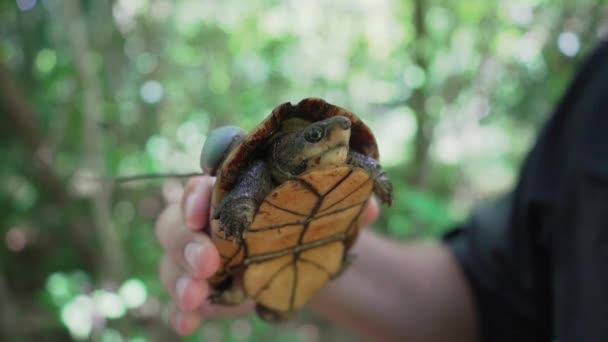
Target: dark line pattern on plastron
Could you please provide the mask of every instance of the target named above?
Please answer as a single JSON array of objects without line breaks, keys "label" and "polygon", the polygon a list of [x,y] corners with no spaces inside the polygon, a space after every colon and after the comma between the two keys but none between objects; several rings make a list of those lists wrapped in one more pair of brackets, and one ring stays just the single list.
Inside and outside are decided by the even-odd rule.
[{"label": "dark line pattern on plastron", "polygon": [[333,275],[333,273],[329,271],[326,267],[320,264],[315,261],[304,257],[300,257],[299,261],[303,263],[305,263],[309,264],[326,273],[327,273],[328,277],[334,276]]},{"label": "dark line pattern on plastron", "polygon": [[338,187],[347,179],[352,175],[353,171],[353,169],[350,169],[348,173],[331,187],[330,189],[323,194],[322,195],[323,199],[325,199],[326,195],[332,192]]},{"label": "dark line pattern on plastron", "polygon": [[[322,205],[326,195],[332,191],[329,191],[322,195],[309,183],[303,179],[299,179],[300,183],[306,187],[316,190],[313,192],[317,195],[317,200],[306,221],[298,239],[298,246],[302,246],[303,240],[310,226],[311,222],[317,214]],[[298,286],[297,269],[297,263],[301,255],[301,251],[294,253],[293,263],[294,261],[294,279],[290,304],[290,310],[293,310],[294,305],[295,301],[295,295],[297,291]],[[343,177],[336,183],[341,183],[351,174],[352,170],[348,174]],[[336,189],[333,186],[332,189]]]},{"label": "dark line pattern on plastron", "polygon": [[318,219],[329,216],[337,214],[351,209],[366,202],[367,200],[364,201],[355,203],[355,204],[327,213],[321,214],[323,215],[318,215],[310,219],[305,219],[307,220],[288,223],[277,225],[268,226],[257,228],[254,230],[248,232],[248,234],[252,234],[266,231],[271,230],[280,229],[291,226],[301,226]]},{"label": "dark line pattern on plastron", "polygon": [[312,220],[315,216],[319,210],[323,201],[324,196],[320,196],[318,200],[315,204],[315,205],[311,211],[304,224],[304,226],[302,230],[298,239],[298,245],[302,245],[303,238],[307,231],[309,227]]},{"label": "dark line pattern on plastron", "polygon": [[265,203],[275,208],[293,215],[304,217],[307,217],[308,215],[288,209],[282,207],[267,200],[264,200],[264,204]]},{"label": "dark line pattern on plastron", "polygon": [[303,225],[308,221],[298,221],[296,222],[286,223],[284,224],[261,227],[251,231],[249,231],[249,234],[253,234],[270,230],[278,230],[283,229],[287,227],[298,227]]},{"label": "dark line pattern on plastron", "polygon": [[308,190],[314,194],[317,198],[321,198],[322,196],[319,192],[315,187],[305,180],[301,178],[297,178],[297,179],[293,180],[298,182],[302,185]]},{"label": "dark line pattern on plastron", "polygon": [[294,258],[293,258],[285,264],[281,266],[278,270],[273,273],[269,279],[252,297],[256,300],[257,300],[260,295],[266,290],[267,290],[275,279],[286,269],[293,263],[294,263]]},{"label": "dark line pattern on plastron", "polygon": [[[225,255],[221,253],[220,252],[220,257],[228,259],[230,259],[230,261],[238,254],[242,246],[242,242],[238,244],[240,245],[239,246],[233,255]],[[229,241],[229,239],[225,239],[222,234],[218,232],[215,232],[211,235],[217,239],[224,241]]]},{"label": "dark line pattern on plastron", "polygon": [[347,211],[351,209],[361,205],[367,202],[367,198],[366,200],[359,202],[356,203],[343,208],[338,209],[334,211],[328,213],[326,212],[313,218],[313,221],[322,218],[333,215],[338,214],[342,212]]},{"label": "dark line pattern on plastron", "polygon": [[[293,213],[307,218],[303,221],[299,221],[263,227],[261,227],[249,232],[256,232],[283,228],[283,227],[299,225],[305,225],[304,230],[308,227],[306,227],[317,213],[322,203],[325,196],[335,189],[338,185],[334,185],[331,190],[322,195],[318,191],[313,185],[303,179],[299,178],[295,179],[304,187],[311,192],[317,197],[317,201],[311,212],[307,215],[293,212]],[[335,184],[341,184],[345,179],[349,177],[353,170],[349,170],[351,171]],[[270,202],[264,201],[271,205],[287,212],[290,212],[282,208],[281,208]]]},{"label": "dark line pattern on plastron", "polygon": [[283,228],[291,226],[303,226],[296,245],[292,247],[277,251],[254,256],[250,256],[247,247],[247,243],[243,244],[244,248],[244,260],[243,265],[260,264],[287,255],[292,255],[291,260],[279,268],[259,290],[252,296],[256,301],[262,293],[269,288],[279,275],[289,267],[293,267],[293,284],[291,290],[289,309],[293,310],[298,289],[298,262],[301,261],[312,265],[327,274],[330,279],[333,274],[327,268],[312,260],[302,257],[301,253],[308,250],[346,239],[346,232],[340,232],[329,237],[304,244],[303,239],[312,221],[319,218],[337,214],[341,212],[349,210],[357,206],[361,206],[355,220],[351,221],[351,225],[347,229],[348,232],[352,229],[352,225],[361,213],[364,202],[360,202],[331,212],[326,212],[332,207],[354,193],[362,188],[369,180],[365,182],[358,187],[323,211],[324,215],[318,215],[321,207],[327,195],[334,191],[347,179],[354,173],[351,168],[348,173],[333,185],[329,190],[322,194],[311,184],[302,178],[294,179],[318,198],[309,215],[305,215],[276,205],[268,201],[265,201],[277,209],[296,215],[307,217],[302,221],[298,221],[284,224],[262,227],[255,230],[250,230],[248,234],[264,231]]},{"label": "dark line pattern on plastron", "polygon": [[360,217],[365,207],[363,206],[362,205],[357,214],[350,223],[345,233],[347,240],[352,230],[358,224],[356,224]]},{"label": "dark line pattern on plastron", "polygon": [[350,196],[361,189],[365,186],[370,182],[371,182],[371,178],[368,178],[368,179],[346,195],[335,201],[321,212],[325,212],[325,211],[329,210],[338,204],[343,201]]},{"label": "dark line pattern on plastron", "polygon": [[283,256],[291,254],[295,254],[338,241],[344,240],[346,236],[344,232],[340,232],[336,234],[326,238],[313,241],[305,244],[301,244],[281,250],[264,254],[251,256],[244,260],[244,264],[248,265],[251,264],[264,262]]},{"label": "dark line pattern on plastron", "polygon": [[245,247],[245,243],[244,242],[240,242],[239,246],[233,254],[231,255],[226,256],[226,255],[221,254],[219,255],[223,258],[229,259],[223,264],[225,265],[229,265],[240,252],[243,247]]},{"label": "dark line pattern on plastron", "polygon": [[342,262],[343,264],[345,260],[348,252],[348,247],[347,249],[346,243],[349,237],[352,230],[356,225],[357,227],[357,222],[362,214],[364,209],[366,208],[365,203],[361,205],[361,207],[358,212],[350,223],[345,233],[344,247],[343,252],[342,258]]},{"label": "dark line pattern on plastron", "polygon": [[291,291],[289,307],[289,309],[291,312],[294,308],[296,292],[299,284],[298,283],[298,264],[297,260],[299,256],[298,254],[298,257],[294,256],[293,263],[293,285]]}]

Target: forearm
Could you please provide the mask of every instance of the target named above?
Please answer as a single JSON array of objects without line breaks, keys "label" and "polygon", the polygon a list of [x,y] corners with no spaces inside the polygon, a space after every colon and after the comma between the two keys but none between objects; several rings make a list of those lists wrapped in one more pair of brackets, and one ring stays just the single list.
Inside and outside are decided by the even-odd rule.
[{"label": "forearm", "polygon": [[314,299],[312,305],[318,312],[360,334],[375,340],[400,340],[428,342],[435,341],[477,341],[477,329],[472,297],[465,279],[457,263],[447,248],[437,243],[417,243],[401,244],[382,238],[372,232],[363,232],[353,250],[356,258],[352,266],[339,278],[334,281]]}]

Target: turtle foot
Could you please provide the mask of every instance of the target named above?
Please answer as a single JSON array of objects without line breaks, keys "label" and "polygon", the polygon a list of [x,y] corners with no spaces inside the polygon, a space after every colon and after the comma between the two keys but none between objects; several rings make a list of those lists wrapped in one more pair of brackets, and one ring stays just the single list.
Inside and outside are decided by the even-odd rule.
[{"label": "turtle foot", "polygon": [[374,181],[374,186],[373,190],[376,195],[382,202],[390,207],[393,201],[393,187],[391,181],[385,173],[381,173]]},{"label": "turtle foot", "polygon": [[224,202],[218,212],[217,216],[220,222],[220,229],[224,234],[225,239],[231,239],[235,242],[238,242],[244,238],[245,233],[252,223],[256,208],[255,201],[249,198],[237,198]]},{"label": "turtle foot", "polygon": [[225,305],[234,306],[238,305],[242,303],[246,300],[246,296],[242,289],[238,286],[236,286],[231,276],[221,284],[219,289],[218,289],[208,297],[209,303],[217,305]]}]

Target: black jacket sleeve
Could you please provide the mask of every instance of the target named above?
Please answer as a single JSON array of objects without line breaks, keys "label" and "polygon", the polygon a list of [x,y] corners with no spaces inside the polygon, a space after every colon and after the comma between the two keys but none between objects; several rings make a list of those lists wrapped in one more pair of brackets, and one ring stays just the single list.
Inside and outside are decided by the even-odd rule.
[{"label": "black jacket sleeve", "polygon": [[467,223],[446,235],[444,240],[461,264],[475,295],[482,335],[485,341],[600,341],[608,341],[608,218],[608,44],[604,43],[583,65],[551,118],[543,128],[535,145],[525,160],[515,189],[509,194],[474,211]]}]

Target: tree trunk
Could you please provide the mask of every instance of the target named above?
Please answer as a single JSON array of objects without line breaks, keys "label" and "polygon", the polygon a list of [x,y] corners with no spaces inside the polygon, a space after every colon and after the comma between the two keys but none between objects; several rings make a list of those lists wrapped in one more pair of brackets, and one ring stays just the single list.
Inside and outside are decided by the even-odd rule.
[{"label": "tree trunk", "polygon": [[[83,145],[86,158],[84,165],[100,179],[102,179],[106,169],[102,139],[98,126],[104,117],[102,111],[103,105],[101,89],[96,72],[93,57],[89,49],[87,29],[78,0],[65,0],[64,7],[68,35],[68,41],[71,48],[78,78],[81,86],[83,125],[82,129]],[[99,183],[93,198],[93,209],[94,227],[101,245],[101,252],[99,268],[105,280],[118,280],[124,275],[124,258],[120,239],[112,222],[111,207],[112,188],[107,184]]]},{"label": "tree trunk", "polygon": [[[429,180],[429,176],[431,169],[431,162],[429,152],[432,141],[435,122],[427,113],[425,107],[427,96],[424,85],[413,91],[410,102],[412,109],[415,114],[416,126],[417,127],[414,138],[414,148],[413,165],[408,183],[413,186],[421,188],[425,187]],[[417,66],[423,70],[425,74],[428,74],[428,61],[424,49],[427,37],[425,21],[425,15],[426,9],[424,0],[414,0],[414,17],[415,37],[413,45],[414,51],[413,59]]]}]

